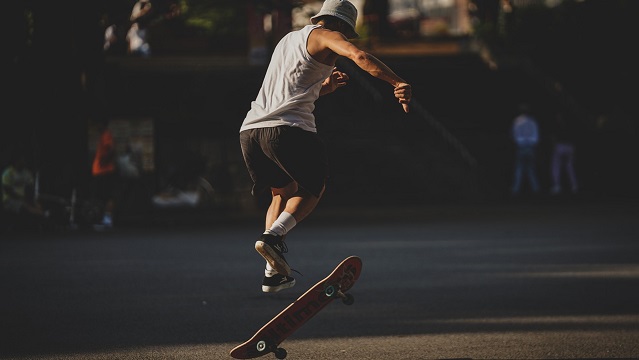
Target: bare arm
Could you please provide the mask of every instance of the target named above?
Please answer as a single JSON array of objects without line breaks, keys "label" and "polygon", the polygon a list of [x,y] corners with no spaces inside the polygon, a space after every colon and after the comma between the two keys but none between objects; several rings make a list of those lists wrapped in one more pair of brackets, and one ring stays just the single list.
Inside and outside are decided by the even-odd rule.
[{"label": "bare arm", "polygon": [[333,92],[338,88],[346,85],[349,78],[347,74],[337,70],[338,69],[334,68],[332,74],[322,83],[322,87],[320,91],[320,96],[322,96]]},{"label": "bare arm", "polygon": [[319,39],[324,46],[336,54],[347,58],[351,60],[359,67],[371,75],[388,83],[394,87],[394,95],[402,105],[405,112],[408,112],[408,105],[412,96],[411,85],[400,77],[385,64],[374,56],[360,49],[356,46],[348,41],[341,33],[330,31],[321,31]]}]

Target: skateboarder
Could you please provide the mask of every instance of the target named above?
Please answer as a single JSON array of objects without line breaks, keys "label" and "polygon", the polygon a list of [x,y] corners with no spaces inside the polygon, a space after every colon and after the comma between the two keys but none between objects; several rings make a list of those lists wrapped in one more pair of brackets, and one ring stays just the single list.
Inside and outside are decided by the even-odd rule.
[{"label": "skateboarder", "polygon": [[294,286],[296,280],[291,276],[291,269],[283,254],[288,252],[284,239],[288,232],[311,213],[318,203],[324,191],[328,173],[327,155],[323,144],[317,135],[313,111],[318,97],[330,93],[347,84],[348,75],[334,68],[338,57],[348,58],[363,70],[393,86],[395,96],[406,113],[411,99],[411,86],[381,61],[348,41],[359,36],[355,30],[358,9],[348,0],[326,0],[318,14],[311,18],[311,24],[285,35],[275,48],[262,85],[245,118],[240,129],[240,143],[246,166],[253,183],[252,194],[256,196],[269,189],[272,196],[265,220],[265,231],[255,243],[255,248],[267,262],[262,287],[263,292],[275,292]]}]

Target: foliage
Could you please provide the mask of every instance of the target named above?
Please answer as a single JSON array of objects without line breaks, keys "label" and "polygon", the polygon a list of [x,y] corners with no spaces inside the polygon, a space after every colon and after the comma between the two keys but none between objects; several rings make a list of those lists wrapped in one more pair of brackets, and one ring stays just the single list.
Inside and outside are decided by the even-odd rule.
[{"label": "foliage", "polygon": [[180,5],[182,12],[185,25],[199,30],[202,35],[215,37],[222,36],[239,36],[246,33],[246,25],[242,22],[238,23],[238,19],[244,19],[245,11],[244,2],[240,1],[224,0],[181,0]]}]

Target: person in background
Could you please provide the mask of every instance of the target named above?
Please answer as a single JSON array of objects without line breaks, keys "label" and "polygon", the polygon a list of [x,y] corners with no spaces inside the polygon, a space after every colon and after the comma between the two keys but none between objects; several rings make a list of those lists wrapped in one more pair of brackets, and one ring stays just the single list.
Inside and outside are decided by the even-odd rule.
[{"label": "person in background", "polygon": [[148,41],[148,29],[152,13],[152,5],[150,0],[138,0],[134,6],[130,18],[131,25],[127,33],[126,37],[128,44],[128,50],[129,54],[146,58],[151,56],[151,47]]},{"label": "person in background", "polygon": [[393,94],[406,113],[409,109],[408,105],[411,100],[411,86],[377,58],[347,40],[358,37],[356,31],[357,9],[351,2],[344,0],[325,0],[318,14],[311,18],[311,24],[285,35],[276,46],[267,69],[263,83],[240,128],[240,145],[247,169],[253,182],[252,194],[259,197],[264,191],[270,191],[271,201],[265,217],[265,230],[255,243],[255,248],[267,262],[261,289],[265,292],[275,292],[294,286],[295,280],[291,275],[291,269],[283,254],[289,251],[283,238],[313,211],[323,195],[329,172],[326,149],[317,134],[314,114],[315,102],[320,96],[328,94],[347,84],[348,75],[336,69],[336,61],[341,57],[347,58],[364,71],[391,85]]},{"label": "person in background", "polygon": [[552,133],[553,151],[551,161],[551,171],[552,179],[551,195],[559,195],[562,191],[562,183],[561,179],[562,171],[564,169],[568,179],[571,194],[576,194],[578,190],[577,178],[574,165],[575,144],[571,129],[565,117],[562,113],[556,113],[554,132]]},{"label": "person in background", "polygon": [[40,203],[37,202],[34,189],[35,181],[32,173],[27,166],[25,157],[23,153],[19,152],[12,155],[11,164],[2,172],[2,192],[3,210],[13,214],[29,216],[42,219],[48,217],[48,212],[44,210]]},{"label": "person in background", "polygon": [[530,106],[525,103],[519,104],[519,114],[514,120],[512,126],[512,138],[516,146],[516,153],[514,177],[511,193],[515,196],[520,194],[524,174],[527,178],[530,186],[533,193],[539,193],[540,188],[536,172],[536,149],[540,139],[538,123],[536,119],[531,113]]},{"label": "person in background", "polygon": [[98,121],[98,128],[99,136],[95,154],[92,165],[92,174],[94,186],[94,196],[103,203],[103,215],[102,222],[96,225],[96,229],[109,228],[113,227],[113,214],[115,206],[115,189],[118,175],[116,165],[115,146],[113,136],[109,128],[109,122],[108,118],[104,117]]}]

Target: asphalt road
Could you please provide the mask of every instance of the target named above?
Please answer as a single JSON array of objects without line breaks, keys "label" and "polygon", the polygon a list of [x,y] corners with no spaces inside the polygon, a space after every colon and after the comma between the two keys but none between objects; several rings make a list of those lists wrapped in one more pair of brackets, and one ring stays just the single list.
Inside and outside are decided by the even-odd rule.
[{"label": "asphalt road", "polygon": [[282,344],[288,350],[288,359],[612,359],[639,358],[639,202],[609,199],[605,201],[525,202],[391,209],[320,209],[288,236],[290,264],[303,273],[295,287],[274,295],[260,292],[263,262],[252,246],[261,229],[262,220],[257,214],[217,221],[205,226],[167,226],[117,228],[106,233],[81,230],[44,234],[2,234],[0,245],[0,359],[230,359],[229,349],[244,341],[348,255],[359,255],[364,262],[362,275],[350,292],[356,297],[354,306],[332,303]]}]

